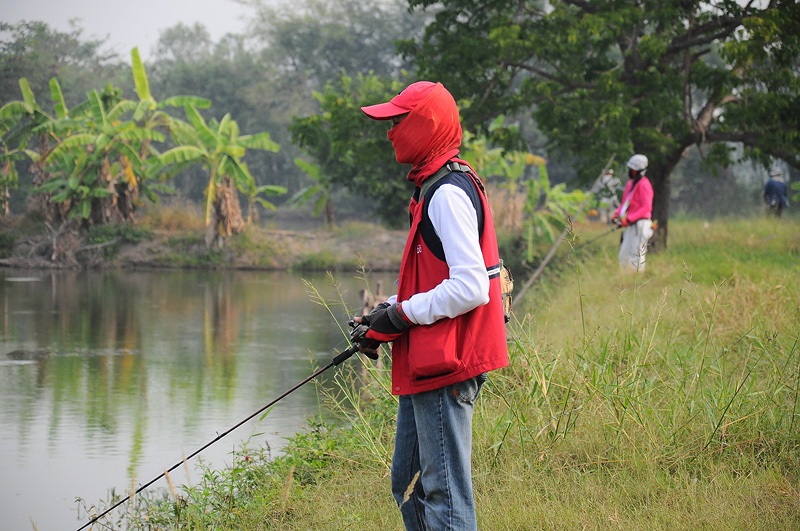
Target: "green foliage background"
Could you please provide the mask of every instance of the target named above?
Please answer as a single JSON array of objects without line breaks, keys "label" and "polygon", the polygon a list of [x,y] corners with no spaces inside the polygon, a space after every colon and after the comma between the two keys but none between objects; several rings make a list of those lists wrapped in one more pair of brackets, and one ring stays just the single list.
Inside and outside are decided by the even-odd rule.
[{"label": "green foliage background", "polygon": [[[547,158],[551,181],[575,187],[589,183],[612,152],[620,165],[632,150],[647,152],[652,162],[651,177],[664,184],[656,203],[677,199],[671,184],[680,188],[714,179],[720,164],[746,155],[767,166],[776,156],[790,165],[783,167],[795,181],[797,134],[798,8],[795,2],[777,2],[768,7],[744,7],[734,3],[620,2],[554,2],[552,11],[535,1],[471,2],[452,0],[436,4],[422,0],[363,2],[353,0],[307,1],[288,3],[255,2],[249,31],[213,42],[203,26],[178,25],[163,32],[147,65],[156,98],[189,93],[215,102],[203,115],[220,120],[229,113],[245,134],[267,130],[283,149],[278,153],[252,153],[247,162],[257,185],[280,185],[290,192],[278,205],[311,183],[293,162],[305,152],[291,142],[305,137],[306,157],[328,157],[312,162],[326,168],[335,205],[347,205],[346,215],[392,219],[402,206],[394,193],[403,170],[382,171],[350,181],[329,171],[389,168],[393,162],[372,164],[388,150],[379,126],[345,114],[360,102],[385,96],[380,91],[359,93],[359,80],[373,77],[386,87],[425,77],[440,79],[458,97],[468,129],[487,132],[492,119],[502,114],[518,129],[494,128],[492,138],[499,146],[515,146]],[[27,76],[36,95],[47,94],[50,76],[58,76],[68,107],[77,104],[88,90],[112,83],[129,99],[134,94],[123,58],[103,52],[103,42],[84,38],[80,30],[62,34],[38,22],[4,26],[0,49],[0,103],[19,98],[16,80]],[[312,145],[308,127],[339,90],[347,97],[334,119],[343,121],[329,132],[366,145]],[[188,169],[173,180],[180,196],[200,202],[205,186],[198,169]],[[766,170],[744,167],[736,175],[722,173],[722,182],[736,182],[747,195],[756,196]],[[18,213],[26,207],[30,178],[23,170],[19,190],[11,196],[12,205]],[[707,124],[700,119],[704,101],[724,110],[725,119]],[[661,181],[669,175],[679,177],[685,161],[699,160],[687,182]],[[347,198],[336,192],[352,181]],[[365,193],[369,185],[381,188],[373,197]],[[685,102],[690,101],[693,121],[687,119]],[[353,155],[365,158],[356,165],[347,158]],[[691,71],[682,70],[691,56]],[[691,25],[694,41],[685,31]],[[683,201],[674,210],[686,210]]]}]

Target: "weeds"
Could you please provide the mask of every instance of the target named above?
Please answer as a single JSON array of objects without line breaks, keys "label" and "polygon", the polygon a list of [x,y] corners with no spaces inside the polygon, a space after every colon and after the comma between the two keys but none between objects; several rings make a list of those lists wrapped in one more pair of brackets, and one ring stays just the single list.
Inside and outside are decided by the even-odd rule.
[{"label": "weeds", "polygon": [[91,226],[88,232],[87,239],[89,243],[102,243],[117,239],[134,243],[143,241],[149,239],[152,235],[150,230],[137,226],[126,224],[111,225],[110,223],[103,225],[95,225]]},{"label": "weeds", "polygon": [[322,250],[320,251],[305,254],[298,257],[292,268],[299,271],[335,271],[352,269],[358,261],[354,258],[350,263],[342,262],[342,257],[332,250]]},{"label": "weeds", "polygon": [[174,199],[166,202],[148,205],[142,218],[142,225],[156,229],[170,231],[186,231],[202,233],[205,226],[204,214],[201,208],[194,204],[184,200]]}]

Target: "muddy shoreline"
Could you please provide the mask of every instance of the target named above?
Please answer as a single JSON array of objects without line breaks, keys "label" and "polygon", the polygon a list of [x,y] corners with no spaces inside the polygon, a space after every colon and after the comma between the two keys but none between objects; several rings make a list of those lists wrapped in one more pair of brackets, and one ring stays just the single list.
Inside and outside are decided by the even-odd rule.
[{"label": "muddy shoreline", "polygon": [[18,269],[205,269],[213,270],[227,269],[272,271],[291,270],[303,271],[356,270],[362,267],[369,271],[393,271],[398,269],[407,234],[406,230],[388,230],[363,223],[350,223],[340,227],[293,230],[278,228],[249,227],[244,233],[230,237],[223,248],[209,249],[204,244],[202,230],[148,230],[135,242],[119,236],[110,237],[103,241],[90,240],[85,234],[74,234],[58,242],[58,252],[54,252],[53,238],[44,232],[23,234],[18,224],[6,220],[1,230],[5,236],[0,244],[0,267]]}]

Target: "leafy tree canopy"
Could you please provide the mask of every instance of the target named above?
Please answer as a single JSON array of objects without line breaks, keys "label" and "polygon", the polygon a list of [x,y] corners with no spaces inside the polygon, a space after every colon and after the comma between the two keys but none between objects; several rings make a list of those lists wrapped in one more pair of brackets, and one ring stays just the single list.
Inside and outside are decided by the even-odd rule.
[{"label": "leafy tree canopy", "polygon": [[408,65],[397,54],[395,44],[397,40],[420,34],[427,17],[410,13],[403,0],[303,0],[277,3],[273,1],[261,0],[256,3],[256,15],[249,31],[264,44],[265,63],[270,64],[283,75],[295,90],[309,94],[314,90],[320,90],[344,70],[351,75],[372,73],[384,77],[397,78]]},{"label": "leafy tree canopy", "polygon": [[26,78],[35,94],[49,93],[49,80],[57,76],[65,88],[64,96],[69,104],[74,104],[83,99],[87,91],[99,84],[103,85],[127,79],[129,69],[116,54],[103,51],[104,41],[85,38],[81,29],[76,28],[69,32],[60,32],[52,29],[42,22],[23,22],[16,24],[0,23],[0,101],[5,102],[15,99],[19,94],[18,80]]},{"label": "leafy tree canopy", "polygon": [[[249,165],[258,183],[280,183],[293,193],[306,189],[304,183],[310,180],[293,163],[300,153],[290,142],[289,125],[296,116],[307,116],[319,112],[319,102],[313,95],[346,70],[350,75],[374,73],[387,77],[396,76],[405,65],[397,55],[394,41],[421,31],[423,16],[410,14],[403,0],[307,0],[275,2],[256,0],[250,3],[254,13],[246,35],[229,35],[217,43],[212,42],[207,30],[201,25],[177,25],[162,32],[155,50],[152,73],[154,91],[160,94],[197,94],[221,103],[203,113],[204,117],[220,120],[227,113],[237,121],[245,133],[270,129],[275,141],[285,147],[280,153],[254,153]],[[200,180],[182,174],[175,183],[194,200],[201,196]]]},{"label": "leafy tree canopy", "polygon": [[468,127],[479,129],[497,115],[514,111],[531,113],[542,131],[550,140],[552,153],[570,156],[583,176],[592,177],[613,152],[623,161],[634,152],[645,153],[651,160],[648,173],[655,188],[654,217],[660,221],[657,242],[666,245],[671,173],[688,147],[699,145],[710,163],[732,163],[732,143],[744,144],[744,156],[757,159],[767,166],[775,157],[800,167],[800,7],[796,1],[776,0],[761,2],[662,0],[556,0],[549,2],[522,0],[408,0],[411,8],[438,10],[421,40],[406,39],[400,49],[417,62],[421,77],[443,81],[458,99],[472,102],[463,112]]},{"label": "leafy tree canopy", "polygon": [[404,221],[402,215],[408,203],[409,189],[405,177],[410,168],[396,164],[392,147],[386,136],[388,126],[386,122],[377,122],[369,119],[360,111],[360,107],[389,99],[398,93],[404,85],[398,82],[390,82],[371,74],[352,77],[343,74],[326,86],[324,91],[315,94],[322,108],[322,113],[296,119],[291,127],[292,139],[306,154],[312,157],[325,177],[325,183],[340,185],[359,195],[370,199],[364,210],[370,212],[374,211],[386,224],[398,226]]}]

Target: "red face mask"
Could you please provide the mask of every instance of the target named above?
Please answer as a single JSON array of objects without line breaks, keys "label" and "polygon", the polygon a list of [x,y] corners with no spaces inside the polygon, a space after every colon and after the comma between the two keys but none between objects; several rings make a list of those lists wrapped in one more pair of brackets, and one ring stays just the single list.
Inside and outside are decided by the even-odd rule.
[{"label": "red face mask", "polygon": [[404,164],[408,164],[415,165],[425,159],[425,153],[432,148],[428,146],[430,135],[430,124],[417,113],[411,113],[402,121],[394,126],[388,131],[387,136],[394,148],[397,162]]},{"label": "red face mask", "polygon": [[462,134],[457,107],[452,97],[442,85],[437,85],[426,98],[411,111],[405,119],[390,129],[387,135],[393,146],[397,161],[402,164],[409,164],[413,166],[408,178],[418,185],[428,176],[433,174],[450,158],[456,155],[462,139]]}]

